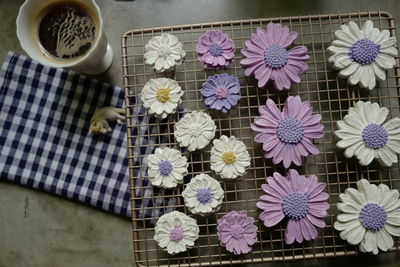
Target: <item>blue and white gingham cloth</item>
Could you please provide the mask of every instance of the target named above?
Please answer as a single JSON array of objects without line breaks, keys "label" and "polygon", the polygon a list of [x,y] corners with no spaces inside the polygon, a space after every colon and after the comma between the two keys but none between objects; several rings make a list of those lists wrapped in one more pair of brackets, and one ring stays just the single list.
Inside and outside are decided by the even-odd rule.
[{"label": "blue and white gingham cloth", "polygon": [[[107,135],[89,135],[88,131],[91,117],[99,106],[123,106],[124,90],[71,71],[45,66],[31,59],[9,51],[0,73],[0,178],[88,204],[107,211],[126,216],[131,216],[130,195],[130,184],[128,172],[126,129],[124,125],[115,125],[113,131]],[[162,208],[163,205],[171,207],[174,203],[174,198],[152,200],[145,197],[145,201],[135,202],[138,218],[157,218],[165,212],[169,212],[171,208]],[[140,185],[147,186],[148,180],[139,178],[135,180],[136,196],[152,197],[165,192],[151,188],[139,189]],[[152,120],[147,116],[141,116],[139,121],[134,121],[131,125],[139,125],[145,120]],[[140,149],[134,153],[146,154],[154,152],[155,146],[153,150]],[[147,126],[135,129],[144,135],[150,130]],[[159,140],[154,136],[149,142],[156,144]],[[139,109],[136,114],[146,112]]]}]

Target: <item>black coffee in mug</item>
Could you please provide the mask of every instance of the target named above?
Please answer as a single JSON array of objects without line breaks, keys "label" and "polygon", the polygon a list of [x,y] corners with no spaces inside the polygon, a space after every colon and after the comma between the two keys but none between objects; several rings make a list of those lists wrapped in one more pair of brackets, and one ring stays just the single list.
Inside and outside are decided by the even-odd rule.
[{"label": "black coffee in mug", "polygon": [[72,1],[60,1],[60,3],[50,5],[43,10],[38,20],[37,29],[37,33],[42,52],[48,56],[60,60],[74,60],[85,55],[93,45],[96,39],[98,28],[96,21],[87,7]]}]

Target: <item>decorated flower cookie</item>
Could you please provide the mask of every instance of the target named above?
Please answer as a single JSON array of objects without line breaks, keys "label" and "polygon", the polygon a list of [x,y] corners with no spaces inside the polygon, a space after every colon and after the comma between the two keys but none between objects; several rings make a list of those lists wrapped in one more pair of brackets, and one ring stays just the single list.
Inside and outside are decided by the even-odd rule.
[{"label": "decorated flower cookie", "polygon": [[381,81],[386,79],[385,70],[391,69],[396,63],[395,57],[399,54],[394,46],[396,43],[396,37],[390,37],[389,30],[380,30],[373,27],[372,21],[367,20],[360,29],[356,22],[351,21],[347,24],[342,25],[340,30],[335,31],[335,39],[328,48],[328,52],[332,54],[328,61],[333,64],[334,68],[340,70],[338,77],[347,78],[350,85],[358,85],[364,88],[373,89],[376,85],[376,80]]},{"label": "decorated flower cookie", "polygon": [[330,197],[327,193],[323,191],[327,184],[319,182],[315,174],[308,177],[299,175],[297,171],[293,169],[289,169],[286,177],[283,176],[276,172],[270,177],[266,178],[268,183],[261,186],[262,190],[267,194],[261,196],[257,203],[257,207],[264,211],[258,216],[264,223],[265,227],[271,227],[277,224],[286,217],[288,218],[287,227],[285,231],[285,240],[286,244],[291,244],[295,241],[300,243],[304,240],[314,240],[318,235],[316,228],[324,228],[326,224],[323,219],[327,216],[326,210],[329,209],[329,204],[325,201]]},{"label": "decorated flower cookie", "polygon": [[252,249],[252,245],[257,241],[257,227],[254,223],[254,218],[248,216],[246,211],[231,211],[225,215],[217,221],[217,236],[220,242],[221,246],[225,246],[226,250],[236,255],[249,253]]},{"label": "decorated flower cookie", "polygon": [[177,211],[172,211],[172,212],[162,215],[158,220],[155,227],[155,231],[154,240],[157,242],[158,246],[172,255],[182,252],[186,251],[194,246],[194,242],[199,238],[199,228],[195,219],[191,218],[185,214],[181,212]]},{"label": "decorated flower cookie", "polygon": [[183,103],[181,98],[184,92],[179,84],[174,80],[167,78],[157,78],[151,80],[147,82],[142,91],[141,95],[141,99],[143,103],[143,106],[147,109],[149,114],[155,115],[161,118],[166,118],[170,114],[175,113],[177,108],[178,104]]},{"label": "decorated flower cookie", "polygon": [[301,156],[306,156],[310,154],[315,155],[319,154],[318,148],[312,143],[313,139],[319,138],[323,137],[323,126],[320,122],[322,116],[318,114],[312,114],[312,108],[308,101],[302,102],[299,96],[289,96],[286,100],[283,112],[280,111],[273,100],[268,99],[266,105],[259,107],[260,116],[255,119],[251,127],[254,131],[258,132],[254,139],[255,142],[263,144],[263,148],[265,152],[264,158],[272,158],[273,164],[277,164],[283,161],[284,168],[288,168],[293,163],[298,166],[302,164]]},{"label": "decorated flower cookie", "polygon": [[226,113],[233,107],[237,105],[239,101],[241,96],[240,91],[240,85],[239,80],[235,77],[231,75],[223,73],[225,74],[218,74],[208,77],[207,81],[203,83],[203,86],[201,90],[202,97],[205,103],[209,108],[218,110]]},{"label": "decorated flower cookie", "polygon": [[148,167],[148,177],[152,185],[165,188],[172,188],[183,182],[183,178],[188,174],[188,165],[186,157],[182,155],[180,151],[174,149],[168,148],[157,148],[154,154],[147,155]]},{"label": "decorated flower cookie", "polygon": [[250,156],[247,150],[245,145],[242,141],[238,140],[233,136],[228,137],[224,135],[217,139],[213,139],[213,146],[211,150],[210,166],[211,170],[215,171],[219,175],[224,179],[234,179],[245,174],[250,165]]},{"label": "decorated flower cookie", "polygon": [[168,33],[164,33],[159,36],[156,36],[149,40],[149,41],[145,46],[145,53],[144,55],[146,64],[152,65],[157,71],[163,72],[167,70],[172,69],[177,65],[181,64],[182,61],[186,54],[183,48],[182,43],[178,41],[177,37]]},{"label": "decorated flower cookie", "polygon": [[198,56],[198,60],[204,63],[204,68],[209,68],[220,69],[225,67],[229,65],[234,59],[235,46],[233,42],[226,33],[219,30],[211,30],[206,32],[199,38],[198,43],[196,47],[196,51]]},{"label": "decorated flower cookie", "polygon": [[371,184],[365,179],[361,179],[357,184],[357,189],[351,188],[347,188],[344,193],[339,194],[340,203],[337,204],[337,208],[341,213],[338,215],[333,227],[340,232],[340,237],[353,245],[359,245],[359,249],[363,252],[371,252],[378,255],[378,248],[383,251],[386,251],[393,247],[394,243],[392,236],[400,236],[400,203],[398,190],[390,190],[388,186],[381,184],[378,186]]},{"label": "decorated flower cookie", "polygon": [[358,101],[355,105],[348,110],[348,114],[341,120],[337,121],[338,130],[334,134],[341,140],[335,145],[345,150],[344,155],[348,158],[355,156],[359,161],[359,165],[367,166],[375,159],[384,166],[389,167],[394,163],[398,162],[398,155],[400,152],[400,118],[396,118],[386,121],[387,116],[389,112],[387,108],[381,107],[376,103]]},{"label": "decorated flower cookie", "polygon": [[240,63],[245,69],[245,75],[248,76],[254,75],[258,82],[258,87],[265,87],[269,81],[273,81],[275,88],[280,91],[289,89],[292,83],[300,83],[300,75],[308,69],[308,66],[305,62],[310,58],[307,54],[307,47],[303,46],[297,46],[289,50],[288,48],[298,36],[296,32],[289,32],[289,29],[279,24],[269,23],[265,29],[261,28],[257,28],[256,33],[251,34],[251,39],[245,42],[246,47],[240,51],[246,57]]},{"label": "decorated flower cookie", "polygon": [[213,178],[206,174],[200,174],[192,178],[190,182],[186,185],[185,189],[182,193],[183,198],[186,206],[193,214],[197,214],[202,216],[206,216],[211,214],[219,210],[223,200],[224,196],[224,192],[219,182]]},{"label": "decorated flower cookie", "polygon": [[200,111],[194,111],[187,114],[175,124],[175,128],[174,135],[176,140],[181,147],[187,147],[188,151],[193,151],[201,149],[208,145],[215,135],[216,125],[211,116],[204,112]]}]

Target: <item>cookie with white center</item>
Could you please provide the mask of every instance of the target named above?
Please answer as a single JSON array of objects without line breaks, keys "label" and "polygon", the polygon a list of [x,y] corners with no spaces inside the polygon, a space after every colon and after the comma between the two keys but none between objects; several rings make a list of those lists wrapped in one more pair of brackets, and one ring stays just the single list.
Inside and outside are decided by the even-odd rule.
[{"label": "cookie with white center", "polygon": [[146,64],[151,65],[156,71],[163,72],[167,70],[174,70],[175,66],[181,64],[186,54],[187,53],[183,50],[183,46],[176,36],[167,33],[163,33],[162,35],[156,36],[149,40],[145,47],[145,52],[144,56]]},{"label": "cookie with white center", "polygon": [[202,149],[208,145],[215,135],[216,129],[216,125],[211,116],[204,112],[200,111],[194,111],[187,114],[175,124],[175,128],[174,135],[176,140],[181,147],[186,147],[188,151],[193,151]]}]

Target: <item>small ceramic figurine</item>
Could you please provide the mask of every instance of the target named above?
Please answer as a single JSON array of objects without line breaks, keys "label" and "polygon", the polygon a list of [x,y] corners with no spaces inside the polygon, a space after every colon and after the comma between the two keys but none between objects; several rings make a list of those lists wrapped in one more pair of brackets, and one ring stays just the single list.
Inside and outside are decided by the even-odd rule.
[{"label": "small ceramic figurine", "polygon": [[91,119],[89,131],[89,134],[105,134],[112,131],[112,130],[108,122],[115,121],[117,121],[117,123],[121,124],[124,119],[125,121],[125,110],[121,108],[111,107],[113,106],[106,106],[108,107],[104,107],[97,109]]}]

